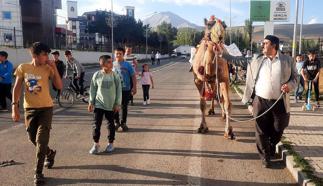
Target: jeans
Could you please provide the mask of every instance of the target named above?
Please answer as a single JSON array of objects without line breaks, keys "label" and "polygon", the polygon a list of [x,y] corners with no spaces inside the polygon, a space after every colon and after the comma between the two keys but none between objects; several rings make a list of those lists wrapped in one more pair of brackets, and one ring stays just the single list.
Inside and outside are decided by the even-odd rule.
[{"label": "jeans", "polygon": [[94,113],[93,132],[93,139],[95,143],[98,143],[100,138],[102,121],[103,121],[103,117],[104,115],[107,120],[108,128],[109,129],[109,133],[108,137],[109,143],[113,143],[113,142],[115,139],[115,133],[114,116],[114,112],[112,111],[107,111],[99,108],[95,108]]},{"label": "jeans", "polygon": [[303,93],[304,89],[304,80],[302,76],[300,75],[298,75],[297,80],[297,87],[296,87],[294,95],[297,97],[301,97]]},{"label": "jeans", "polygon": [[[127,123],[128,106],[129,101],[131,93],[131,90],[127,91],[124,91],[123,89],[122,94],[122,116],[121,125],[123,125]],[[120,123],[120,116],[119,112],[116,112],[115,115],[115,121],[116,123]]]},{"label": "jeans", "polygon": [[[312,84],[310,84],[310,85],[308,84],[308,89],[307,87],[306,93],[306,97],[305,102],[306,104],[308,100],[307,99],[309,93],[309,89],[311,86],[311,92],[313,88],[313,86],[311,85],[315,85],[314,86],[315,99],[318,103],[319,99],[319,83],[318,79],[315,83],[312,79]],[[310,82],[305,82],[307,83],[309,83]]]},{"label": "jeans", "polygon": [[73,77],[72,81],[73,85],[72,87],[75,87],[76,90],[74,90],[82,95],[83,95],[84,91],[84,80],[85,72],[82,72],[79,79],[76,79],[76,74],[73,75]]}]

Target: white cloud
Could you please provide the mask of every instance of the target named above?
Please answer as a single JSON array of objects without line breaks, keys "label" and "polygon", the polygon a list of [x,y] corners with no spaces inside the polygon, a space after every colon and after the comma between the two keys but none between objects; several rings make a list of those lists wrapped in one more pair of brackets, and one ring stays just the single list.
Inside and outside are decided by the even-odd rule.
[{"label": "white cloud", "polygon": [[318,23],[318,18],[316,17],[312,17],[308,23],[309,24],[314,24]]}]

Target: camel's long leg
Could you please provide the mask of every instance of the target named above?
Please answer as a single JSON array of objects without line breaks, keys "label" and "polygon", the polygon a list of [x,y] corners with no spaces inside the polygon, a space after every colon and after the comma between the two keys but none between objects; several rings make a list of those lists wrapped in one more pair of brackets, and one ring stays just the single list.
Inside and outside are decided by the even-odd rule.
[{"label": "camel's long leg", "polygon": [[[208,115],[215,115],[215,99],[214,96],[211,100],[211,104],[208,112]],[[211,88],[214,92],[216,92],[215,88],[215,84],[213,84],[212,83]]]},{"label": "camel's long leg", "polygon": [[199,91],[200,95],[200,103],[201,117],[201,121],[200,126],[198,130],[198,132],[203,133],[207,132],[208,128],[207,127],[205,116],[206,104],[206,102],[202,95],[204,90],[202,90],[203,88],[203,82],[196,79],[194,81],[196,86]]},{"label": "camel's long leg", "polygon": [[220,83],[221,92],[223,97],[223,102],[224,110],[226,117],[225,132],[228,133],[229,133],[230,128],[232,129],[230,122],[230,121],[229,117],[230,119],[231,109],[231,102],[229,96],[229,87],[227,83],[224,82]]}]

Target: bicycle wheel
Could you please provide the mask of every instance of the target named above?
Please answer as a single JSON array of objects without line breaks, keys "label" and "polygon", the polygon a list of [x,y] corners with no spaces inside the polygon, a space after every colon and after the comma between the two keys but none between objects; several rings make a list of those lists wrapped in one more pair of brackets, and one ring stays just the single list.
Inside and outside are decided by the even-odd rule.
[{"label": "bicycle wheel", "polygon": [[63,89],[60,96],[59,97],[58,102],[61,107],[67,108],[71,107],[74,103],[75,99],[75,95],[73,91],[74,90],[72,90],[68,88],[64,89]]},{"label": "bicycle wheel", "polygon": [[90,86],[85,86],[84,89],[82,101],[85,103],[88,103],[89,101],[89,96]]}]

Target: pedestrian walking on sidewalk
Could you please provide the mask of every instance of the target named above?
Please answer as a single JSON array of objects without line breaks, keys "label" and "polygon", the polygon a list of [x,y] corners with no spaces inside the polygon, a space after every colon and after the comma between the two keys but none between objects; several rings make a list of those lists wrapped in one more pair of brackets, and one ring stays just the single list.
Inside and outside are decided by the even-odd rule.
[{"label": "pedestrian walking on sidewalk", "polygon": [[[311,86],[314,85],[314,87],[315,99],[317,103],[317,107],[320,107],[319,98],[319,83],[320,65],[320,61],[316,58],[316,54],[315,51],[311,51],[309,52],[308,53],[308,59],[304,62],[302,72],[301,72],[306,84],[308,84],[309,81],[312,81],[312,84],[308,86]],[[308,87],[306,91],[306,95],[308,95],[310,89]],[[305,103],[307,103],[307,99],[305,99]],[[311,89],[312,91],[312,88]]]},{"label": "pedestrian walking on sidewalk", "polygon": [[157,61],[157,65],[160,65],[160,59],[161,55],[159,51],[157,51],[156,56],[157,57],[155,57]]},{"label": "pedestrian walking on sidewalk", "polygon": [[99,153],[99,141],[101,132],[101,127],[104,115],[106,119],[108,124],[109,133],[108,138],[108,144],[104,152],[112,152],[114,149],[113,143],[115,139],[115,133],[114,114],[120,110],[122,92],[121,81],[119,75],[112,71],[113,65],[111,56],[107,55],[102,55],[99,59],[101,70],[95,72],[92,78],[90,86],[90,90],[88,110],[90,112],[94,112],[93,131],[93,139],[94,143],[93,146],[89,152],[91,154],[95,154]]},{"label": "pedestrian walking on sidewalk", "polygon": [[154,65],[155,63],[155,55],[153,50],[151,53],[151,64]]},{"label": "pedestrian walking on sidewalk", "polygon": [[12,98],[11,90],[12,84],[13,66],[11,62],[7,60],[8,56],[8,53],[4,51],[0,51],[0,106],[1,106],[0,110],[8,111],[7,104],[7,100],[6,102],[7,97],[11,102]]},{"label": "pedestrian walking on sidewalk", "polygon": [[299,53],[296,57],[296,62],[297,78],[297,85],[294,92],[295,98],[295,104],[296,102],[297,104],[298,100],[302,100],[302,96],[304,89],[304,80],[301,73],[302,72],[303,64],[304,66],[303,56],[300,54]]},{"label": "pedestrian walking on sidewalk", "polygon": [[49,168],[53,168],[56,151],[52,149],[50,149],[48,145],[49,141],[53,114],[53,101],[51,97],[49,89],[51,79],[56,89],[62,89],[62,81],[54,61],[49,60],[50,48],[46,45],[39,42],[35,42],[30,49],[32,58],[32,62],[19,65],[15,71],[16,81],[13,90],[12,115],[12,119],[16,122],[20,120],[19,102],[21,94],[22,85],[25,84],[24,96],[25,124],[29,139],[36,147],[36,163],[34,181],[35,184],[39,184],[44,183],[43,166]]},{"label": "pedestrian walking on sidewalk", "polygon": [[[135,73],[132,66],[126,61],[124,59],[125,50],[122,48],[117,48],[115,51],[115,60],[113,64],[113,71],[117,73],[119,76],[121,80],[122,86],[122,105],[121,112],[122,110],[121,123],[120,120],[120,116],[119,112],[116,112],[115,117],[116,127],[116,131],[120,126],[124,132],[129,130],[128,129],[127,122],[128,106],[130,95],[135,95],[137,91],[137,82]],[[131,88],[131,80],[133,84],[133,88]]]},{"label": "pedestrian walking on sidewalk", "polygon": [[151,72],[149,72],[149,68],[148,64],[144,64],[143,67],[141,77],[141,81],[143,93],[143,98],[144,100],[143,105],[149,105],[151,103],[149,95],[149,91],[150,87],[154,88],[154,86],[153,77]]},{"label": "pedestrian walking on sidewalk", "polygon": [[[263,53],[250,61],[243,57],[234,57],[224,52],[222,56],[227,60],[237,65],[244,67],[247,65],[247,75],[245,91],[243,97],[242,102],[253,106],[253,115],[256,117],[268,111],[266,114],[256,120],[256,144],[263,166],[267,168],[271,167],[271,158],[274,157],[276,144],[281,140],[284,130],[289,124],[290,113],[289,92],[293,90],[296,86],[296,80],[297,74],[294,62],[290,56],[283,55],[279,50],[279,38],[272,35],[267,35],[263,42]],[[270,110],[268,110],[277,100],[277,104]]]}]

